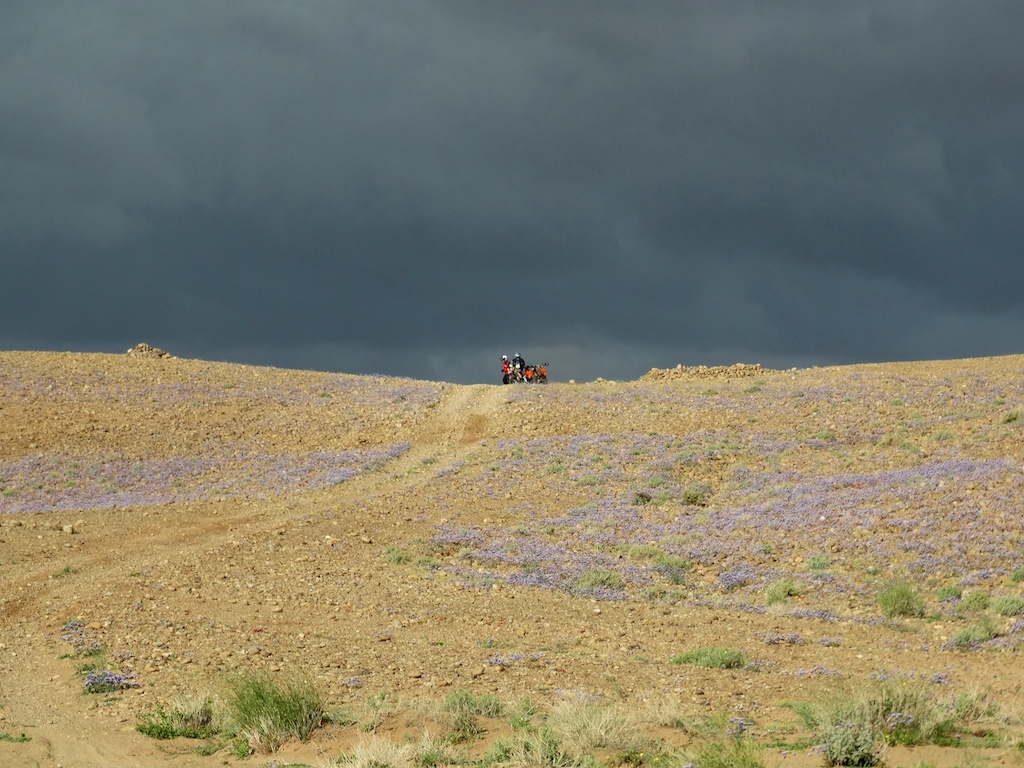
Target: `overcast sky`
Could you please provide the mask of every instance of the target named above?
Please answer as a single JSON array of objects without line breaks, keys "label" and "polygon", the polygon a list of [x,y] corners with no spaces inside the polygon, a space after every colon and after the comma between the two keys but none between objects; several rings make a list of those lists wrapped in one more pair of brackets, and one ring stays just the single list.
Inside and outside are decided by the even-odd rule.
[{"label": "overcast sky", "polygon": [[776,368],[1024,353],[1024,4],[1019,0],[701,1],[543,0],[0,0],[0,348],[118,352],[145,341],[179,356],[351,373],[379,373],[466,383],[499,382],[501,353],[550,362],[552,380],[635,379],[652,367],[745,362]]}]

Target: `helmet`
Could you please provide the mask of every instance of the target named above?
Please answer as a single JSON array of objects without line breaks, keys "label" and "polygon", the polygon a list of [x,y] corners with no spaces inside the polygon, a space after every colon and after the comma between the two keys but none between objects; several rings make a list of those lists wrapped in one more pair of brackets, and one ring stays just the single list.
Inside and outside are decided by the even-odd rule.
[{"label": "helmet", "polygon": [[502,355],[502,360],[506,360],[508,359],[507,355]]},{"label": "helmet", "polygon": [[518,352],[513,356],[518,357],[520,356]]}]

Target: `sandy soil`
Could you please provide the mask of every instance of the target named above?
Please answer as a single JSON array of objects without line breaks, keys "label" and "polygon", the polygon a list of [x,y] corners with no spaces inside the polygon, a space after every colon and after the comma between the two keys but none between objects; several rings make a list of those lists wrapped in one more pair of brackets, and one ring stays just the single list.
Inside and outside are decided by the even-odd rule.
[{"label": "sandy soil", "polygon": [[[1021,764],[1022,664],[1020,617],[994,615],[1000,636],[987,646],[956,650],[948,641],[978,618],[937,599],[943,585],[996,595],[1024,595],[1012,572],[1024,565],[1021,476],[1024,465],[1024,357],[749,372],[668,369],[639,381],[516,387],[468,386],[251,367],[151,356],[0,352],[0,735],[0,765],[81,767],[321,764],[366,736],[365,728],[330,726],[272,756],[197,755],[192,740],[155,741],[135,731],[138,715],[196,693],[223,696],[228,676],[242,668],[311,675],[335,705],[364,718],[371,697],[383,690],[400,706],[375,731],[398,740],[437,726],[436,705],[455,690],[534,699],[544,707],[572,697],[668,707],[695,722],[718,713],[749,721],[771,764],[820,765],[819,753],[784,745],[807,733],[787,702],[812,701],[870,686],[876,679],[936,680],[936,690],[982,692],[1001,708],[987,728],[1002,736],[996,747],[893,749],[890,765]],[[886,580],[904,573],[929,605],[926,616],[885,622],[874,596]],[[671,663],[674,654],[712,644],[741,647],[760,669],[718,670]],[[85,693],[80,668],[97,655],[138,686],[102,695]],[[573,588],[591,559],[624,574],[626,586],[605,591]],[[670,579],[645,559],[643,545],[681,552],[693,565]],[[782,606],[765,607],[764,587],[790,575],[802,589]],[[693,731],[652,725],[651,733],[679,746],[694,741]],[[510,728],[496,719],[472,751],[479,756]],[[808,477],[835,480],[812,498]],[[593,509],[588,528],[569,523]],[[711,493],[691,504],[695,487]],[[787,514],[814,515],[789,525]],[[858,502],[867,485],[879,495]]]}]

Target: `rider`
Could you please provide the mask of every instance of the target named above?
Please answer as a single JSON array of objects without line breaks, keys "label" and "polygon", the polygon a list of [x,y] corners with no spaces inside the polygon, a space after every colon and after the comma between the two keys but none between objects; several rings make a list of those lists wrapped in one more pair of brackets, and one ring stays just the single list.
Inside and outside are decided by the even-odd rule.
[{"label": "rider", "polygon": [[519,353],[517,352],[512,359],[512,368],[521,372],[525,372],[526,365],[525,360],[521,357]]},{"label": "rider", "polygon": [[507,355],[502,355],[502,363],[503,379],[503,383],[508,384],[509,376],[511,372],[511,364]]}]

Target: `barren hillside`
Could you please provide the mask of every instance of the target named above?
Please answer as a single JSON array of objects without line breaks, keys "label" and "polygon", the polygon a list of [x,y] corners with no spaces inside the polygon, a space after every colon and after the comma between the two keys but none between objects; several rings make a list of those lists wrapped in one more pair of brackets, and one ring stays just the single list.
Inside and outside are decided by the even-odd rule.
[{"label": "barren hillside", "polygon": [[[374,738],[395,742],[449,734],[453,693],[519,703],[522,719],[482,714],[472,735],[447,741],[445,763],[504,765],[494,746],[540,730],[549,714],[573,702],[629,712],[637,742],[595,744],[589,754],[603,765],[667,765],[704,740],[743,730],[770,764],[821,765],[820,736],[800,711],[892,683],[938,701],[973,700],[978,707],[943,740],[909,748],[886,730],[889,765],[1021,764],[1024,706],[1024,356],[776,371],[755,367],[655,370],[639,381],[523,386],[473,386],[240,366],[157,356],[0,352],[0,766],[328,765]],[[233,735],[156,740],[135,730],[140,718],[195,696],[226,702],[230,681],[251,670],[315,681],[333,716],[308,741],[245,757]],[[742,653],[742,663],[726,669],[689,663],[686,653],[722,647]],[[897,586],[918,602],[894,613],[884,596]],[[89,674],[103,674],[111,685],[92,693]]]}]

